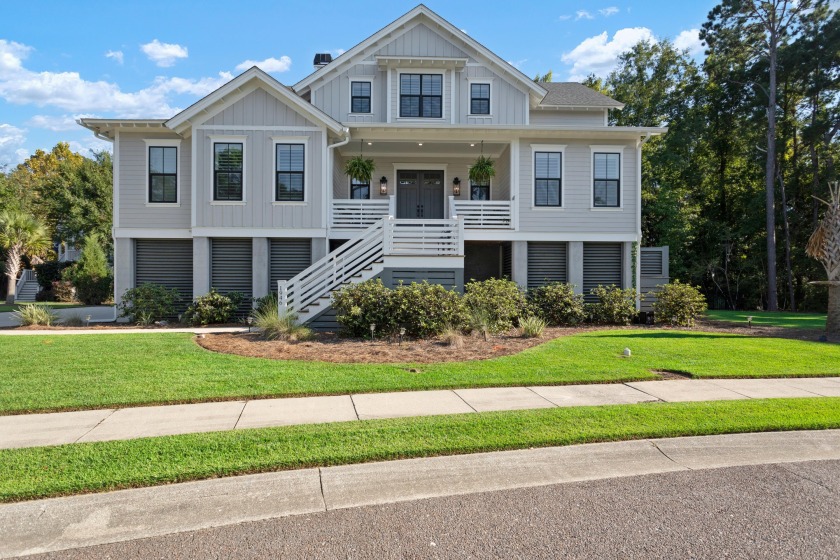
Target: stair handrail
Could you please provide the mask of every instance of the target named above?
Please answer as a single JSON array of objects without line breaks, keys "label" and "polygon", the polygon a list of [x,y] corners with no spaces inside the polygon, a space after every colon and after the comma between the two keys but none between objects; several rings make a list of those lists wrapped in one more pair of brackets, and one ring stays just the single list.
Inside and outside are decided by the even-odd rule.
[{"label": "stair handrail", "polygon": [[15,292],[16,296],[20,294],[24,286],[25,288],[26,283],[30,281],[35,281],[36,279],[35,271],[32,269],[24,269],[21,275],[16,284]]}]

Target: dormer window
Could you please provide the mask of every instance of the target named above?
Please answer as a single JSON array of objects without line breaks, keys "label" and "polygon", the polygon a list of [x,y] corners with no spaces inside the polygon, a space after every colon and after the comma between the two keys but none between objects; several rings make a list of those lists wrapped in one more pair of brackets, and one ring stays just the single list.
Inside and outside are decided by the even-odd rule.
[{"label": "dormer window", "polygon": [[371,82],[365,81],[351,81],[351,113],[360,113],[367,114],[371,113]]},{"label": "dormer window", "polygon": [[400,117],[431,118],[442,118],[443,75],[439,74],[406,74],[400,74]]},{"label": "dormer window", "polygon": [[470,83],[470,115],[490,115],[490,83]]}]

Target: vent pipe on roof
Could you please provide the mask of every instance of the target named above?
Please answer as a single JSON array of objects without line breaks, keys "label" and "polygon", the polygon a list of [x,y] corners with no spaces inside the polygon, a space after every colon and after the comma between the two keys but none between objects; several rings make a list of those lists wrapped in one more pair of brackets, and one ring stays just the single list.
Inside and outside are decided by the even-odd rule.
[{"label": "vent pipe on roof", "polygon": [[332,58],[331,54],[327,53],[316,53],[315,55],[313,64],[316,71],[332,62]]}]

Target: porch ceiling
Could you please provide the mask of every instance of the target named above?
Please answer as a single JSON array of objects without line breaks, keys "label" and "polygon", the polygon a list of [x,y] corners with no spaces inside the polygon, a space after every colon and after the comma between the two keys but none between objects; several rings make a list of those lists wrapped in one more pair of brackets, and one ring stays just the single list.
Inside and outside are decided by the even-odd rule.
[{"label": "porch ceiling", "polygon": [[[386,140],[382,141],[363,139],[356,135],[350,143],[340,148],[339,152],[342,157],[351,157],[359,154],[360,141],[365,155],[388,157],[467,157],[472,158],[482,154],[481,140],[453,142],[417,139],[409,141]],[[509,144],[505,142],[484,142],[483,151],[485,155],[497,158]]]}]

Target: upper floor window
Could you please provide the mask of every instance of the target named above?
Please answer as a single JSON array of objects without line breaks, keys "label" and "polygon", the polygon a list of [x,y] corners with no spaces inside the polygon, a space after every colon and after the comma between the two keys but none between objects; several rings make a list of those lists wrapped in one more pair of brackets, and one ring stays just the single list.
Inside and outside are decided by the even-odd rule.
[{"label": "upper floor window", "polygon": [[490,201],[490,186],[489,182],[487,183],[471,183],[470,190],[470,200],[486,201]]},{"label": "upper floor window", "polygon": [[562,206],[561,190],[562,152],[535,152],[534,155],[534,206]]},{"label": "upper floor window", "polygon": [[218,142],[214,144],[214,201],[243,201],[243,143]]},{"label": "upper floor window", "polygon": [[472,83],[470,86],[470,114],[475,115],[490,115],[490,83]]},{"label": "upper floor window", "polygon": [[439,74],[400,74],[400,117],[442,118],[443,75]]},{"label": "upper floor window", "polygon": [[370,182],[361,182],[356,179],[351,179],[350,196],[351,199],[370,199]]},{"label": "upper floor window", "polygon": [[149,192],[148,199],[150,203],[177,203],[177,147],[149,146],[149,162],[148,177]]},{"label": "upper floor window", "polygon": [[351,84],[351,113],[371,113],[371,82],[359,82],[353,81]]},{"label": "upper floor window", "polygon": [[620,165],[621,155],[618,153],[596,153],[593,154],[594,161],[593,178],[593,205],[596,207],[620,207]]},{"label": "upper floor window", "polygon": [[305,149],[304,144],[276,144],[276,172],[275,201],[304,201],[304,179]]}]

